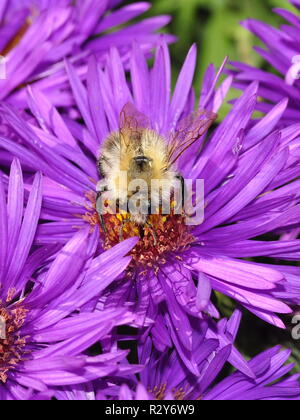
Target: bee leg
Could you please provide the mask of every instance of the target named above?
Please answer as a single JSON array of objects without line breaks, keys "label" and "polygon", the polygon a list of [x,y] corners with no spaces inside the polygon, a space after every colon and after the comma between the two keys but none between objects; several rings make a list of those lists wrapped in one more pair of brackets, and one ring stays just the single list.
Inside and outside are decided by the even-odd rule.
[{"label": "bee leg", "polygon": [[125,241],[124,240],[124,227],[128,222],[129,224],[129,220],[123,220],[122,223],[119,234],[119,242]]},{"label": "bee leg", "polygon": [[142,225],[140,226],[139,227],[140,238],[143,239],[145,235],[144,229]]},{"label": "bee leg", "polygon": [[103,215],[101,215],[99,216],[100,220],[101,226],[105,234],[109,233],[108,232],[107,229]]},{"label": "bee leg", "polygon": [[124,226],[123,223],[120,229],[119,236],[119,242],[123,242],[124,240]]},{"label": "bee leg", "polygon": [[181,195],[182,193],[181,200],[181,207],[184,211],[185,205],[185,199],[187,196],[187,189],[184,178],[183,178],[181,174],[177,174],[176,177],[180,182],[181,184]]},{"label": "bee leg", "polygon": [[[107,230],[105,222],[103,215],[103,214],[98,211],[97,205],[96,206],[96,207],[99,217],[101,225],[102,228],[105,234],[107,234]],[[102,194],[102,193],[100,190],[97,194],[96,201],[96,203],[98,203],[98,201],[100,198]]]},{"label": "bee leg", "polygon": [[146,225],[149,229],[154,240],[154,245],[155,247],[158,243],[157,236],[152,225],[149,221],[146,221],[145,223]]}]

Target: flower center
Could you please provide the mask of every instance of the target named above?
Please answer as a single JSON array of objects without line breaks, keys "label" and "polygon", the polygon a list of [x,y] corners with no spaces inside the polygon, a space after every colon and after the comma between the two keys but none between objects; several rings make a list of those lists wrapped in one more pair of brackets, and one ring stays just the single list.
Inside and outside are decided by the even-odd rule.
[{"label": "flower center", "polygon": [[16,365],[22,360],[25,350],[24,348],[26,344],[26,337],[20,337],[20,329],[24,324],[27,314],[27,310],[21,307],[16,307],[12,309],[5,308],[0,301],[0,382],[6,383],[9,371],[15,369]]},{"label": "flower center", "polygon": [[[152,389],[148,389],[148,393],[152,394],[156,401],[157,400],[163,400],[166,398],[167,394],[167,384],[162,384],[158,386],[156,386]],[[176,388],[171,390],[174,397],[174,399],[180,401],[185,399],[186,393],[183,388],[177,389]]]},{"label": "flower center", "polygon": [[180,253],[184,252],[195,240],[190,230],[190,227],[185,224],[185,214],[177,215],[171,209],[171,214],[165,215],[155,214],[148,217],[147,224],[143,225],[138,225],[131,220],[130,214],[126,213],[122,214],[104,214],[102,224],[96,210],[95,197],[89,194],[88,197],[92,205],[84,217],[92,226],[100,225],[100,229],[103,240],[103,247],[107,250],[121,242],[132,237],[139,236],[140,240],[131,253],[133,260],[133,264],[139,268],[145,269],[149,268],[158,269],[160,265],[166,264],[168,254],[173,254],[175,258],[180,259]]},{"label": "flower center", "polygon": [[166,396],[167,385],[166,384],[162,384],[158,386],[156,386],[152,389],[148,389],[148,392],[154,396],[155,400],[164,400]]}]

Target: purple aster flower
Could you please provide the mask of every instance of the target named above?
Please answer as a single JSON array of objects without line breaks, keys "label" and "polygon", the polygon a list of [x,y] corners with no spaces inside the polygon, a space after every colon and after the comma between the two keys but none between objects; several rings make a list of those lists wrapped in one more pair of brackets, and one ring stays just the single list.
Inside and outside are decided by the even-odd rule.
[{"label": "purple aster flower", "polygon": [[[226,347],[219,351],[210,355],[207,360],[200,359],[202,363],[202,373],[199,379],[192,378],[184,369],[173,355],[161,358],[151,359],[146,369],[141,374],[141,382],[133,392],[126,384],[121,388],[119,396],[120,400],[129,400],[133,399],[140,400],[168,400],[172,399],[177,400],[300,400],[300,373],[284,378],[294,368],[292,364],[284,365],[290,355],[290,351],[286,350],[281,351],[279,346],[264,352],[250,361],[249,365],[256,375],[256,379],[251,379],[238,371],[216,385],[212,386],[224,365],[230,352],[230,347]],[[198,349],[203,355],[209,345],[213,346],[212,342],[206,344],[206,349]]]},{"label": "purple aster flower", "polygon": [[[276,105],[286,98],[289,98],[289,105],[285,111],[280,123],[286,125],[297,123],[300,117],[300,103],[299,99],[300,77],[300,17],[290,11],[281,8],[277,8],[273,11],[287,21],[279,29],[271,26],[264,22],[251,19],[242,22],[243,26],[257,36],[263,43],[266,48],[255,47],[255,51],[265,59],[277,72],[270,72],[253,67],[244,63],[234,62],[232,63],[235,69],[233,73],[236,77],[236,81],[235,86],[243,91],[250,82],[259,81],[260,85],[259,90],[259,95],[267,101],[257,103],[257,109],[265,113],[269,112]],[[299,0],[289,0],[299,11],[300,9],[300,4]]]},{"label": "purple aster flower", "polygon": [[[124,257],[136,243],[135,239],[123,243],[108,252],[94,258],[98,240],[95,234],[89,237],[89,230],[81,230],[63,247],[54,245],[37,247],[32,245],[39,221],[42,199],[42,178],[40,174],[35,175],[32,185],[24,182],[19,161],[14,160],[9,177],[0,174],[0,368],[0,400],[24,400],[36,397],[36,393],[48,393],[47,387],[75,385],[124,371],[123,366],[119,367],[119,362],[127,355],[126,351],[110,351],[93,357],[87,349],[104,338],[110,337],[112,329],[119,325],[132,324],[135,317],[126,309],[118,308],[94,312],[94,308],[98,301],[98,295],[125,270],[130,261],[130,257]],[[124,370],[131,373],[139,368],[132,365]],[[25,210],[23,202],[27,202]]]},{"label": "purple aster flower", "polygon": [[[59,400],[195,400],[300,400],[300,389],[299,374],[287,376],[293,368],[293,364],[285,364],[289,358],[291,352],[287,350],[281,351],[279,346],[264,352],[248,362],[249,367],[255,374],[255,378],[251,378],[238,371],[218,382],[218,378],[231,353],[231,345],[222,347],[218,341],[213,339],[198,341],[196,356],[199,372],[198,376],[192,375],[178,357],[175,350],[161,354],[153,346],[149,338],[144,345],[140,347],[139,356],[139,362],[146,367],[139,374],[139,379],[134,375],[114,381],[105,380],[96,381],[92,384],[75,387],[69,387],[63,390],[59,390],[54,396]],[[234,341],[239,324],[236,320],[241,318],[238,310],[229,321],[222,320],[223,326]]]},{"label": "purple aster flower", "polygon": [[[288,103],[284,100],[259,122],[251,119],[257,104],[258,86],[255,82],[247,88],[227,117],[211,135],[202,137],[179,159],[178,170],[185,179],[203,179],[205,183],[205,218],[203,223],[192,227],[185,224],[185,215],[160,217],[150,232],[145,230],[131,253],[132,261],[121,280],[107,288],[101,299],[103,308],[113,308],[130,304],[136,315],[136,323],[142,327],[148,318],[156,321],[151,330],[157,349],[162,352],[174,344],[186,365],[194,373],[198,372],[193,356],[193,330],[200,320],[206,319],[206,312],[215,318],[220,315],[210,300],[212,291],[220,292],[232,298],[263,320],[282,328],[284,324],[275,313],[283,314],[293,312],[285,302],[299,303],[299,286],[287,266],[273,266],[248,260],[257,257],[266,257],[271,262],[278,259],[290,261],[299,259],[300,244],[298,239],[277,241],[278,232],[299,227],[299,180],[293,181],[300,174],[299,155],[294,145],[299,133],[299,127],[291,127],[280,131],[273,131]],[[121,241],[119,215],[113,215],[104,232],[95,208],[97,182],[99,178],[96,165],[101,145],[110,133],[119,129],[121,112],[125,104],[131,103],[150,120],[151,128],[170,142],[182,134],[182,126],[196,106],[211,112],[217,112],[231,84],[230,76],[216,89],[219,76],[212,65],[207,70],[199,103],[196,104],[192,84],[196,62],[196,47],[191,48],[177,82],[174,93],[170,95],[171,68],[167,45],[163,42],[157,50],[154,66],[149,70],[144,53],[136,43],[133,47],[131,62],[131,81],[127,80],[123,63],[117,49],[113,48],[105,68],[92,57],[89,64],[87,83],[83,83],[71,64],[66,64],[74,97],[86,126],[58,112],[42,92],[29,88],[29,107],[36,121],[23,119],[10,107],[3,105],[1,109],[7,132],[0,140],[0,144],[7,152],[0,151],[0,161],[5,163],[9,153],[18,157],[26,169],[43,171],[44,176],[42,219],[49,221],[39,227],[36,238],[38,245],[65,244],[79,228],[100,226],[99,254]],[[125,232],[124,239],[138,235],[134,226]],[[210,328],[207,338],[212,338]]]},{"label": "purple aster flower", "polygon": [[149,9],[150,3],[140,2],[114,9],[122,1],[100,0],[83,0],[76,2],[69,0],[14,0],[2,0],[0,8],[0,54],[6,59],[1,61],[2,76],[0,82],[0,99],[8,99],[21,107],[26,105],[24,89],[16,89],[25,84],[32,83],[47,94],[59,107],[70,103],[70,95],[65,90],[66,74],[63,68],[63,58],[68,57],[83,71],[85,66],[85,58],[91,53],[96,54],[99,60],[103,60],[110,47],[115,46],[119,48],[123,60],[126,60],[131,43],[135,40],[141,44],[148,52],[160,36],[154,33],[169,21],[169,17],[164,16],[147,19],[126,27],[122,26]]}]

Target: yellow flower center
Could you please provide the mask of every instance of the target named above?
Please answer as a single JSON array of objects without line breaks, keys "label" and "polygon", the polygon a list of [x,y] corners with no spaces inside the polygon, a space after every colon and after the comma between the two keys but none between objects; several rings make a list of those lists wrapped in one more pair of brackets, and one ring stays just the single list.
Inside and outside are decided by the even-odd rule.
[{"label": "yellow flower center", "polygon": [[99,225],[104,249],[107,250],[124,240],[137,236],[141,239],[131,252],[133,260],[133,264],[142,271],[151,268],[158,271],[160,265],[165,264],[168,256],[172,255],[175,259],[181,259],[180,254],[189,248],[195,240],[190,230],[190,227],[185,224],[185,214],[174,214],[174,210],[171,210],[171,214],[167,215],[155,214],[148,217],[147,224],[143,225],[138,225],[131,220],[131,216],[127,213],[111,214],[102,215],[104,224],[102,224],[96,210],[95,195],[88,194],[89,201],[92,203],[84,217],[92,226]]}]

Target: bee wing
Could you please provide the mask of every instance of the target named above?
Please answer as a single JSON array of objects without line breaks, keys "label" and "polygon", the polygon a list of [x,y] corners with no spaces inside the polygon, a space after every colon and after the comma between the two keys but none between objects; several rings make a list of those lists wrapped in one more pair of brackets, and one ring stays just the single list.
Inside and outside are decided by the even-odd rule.
[{"label": "bee wing", "polygon": [[171,134],[170,139],[168,162],[170,166],[175,163],[186,150],[194,143],[205,134],[217,118],[217,114],[213,112],[201,109],[191,114],[180,122],[176,131],[176,132]]},{"label": "bee wing", "polygon": [[120,132],[122,143],[126,146],[124,147],[129,147],[130,140],[137,140],[141,138],[141,134],[143,130],[150,128],[150,123],[149,118],[145,115],[138,111],[132,103],[127,103],[123,108],[120,114]]},{"label": "bee wing", "polygon": [[138,111],[132,103],[127,103],[123,108],[120,115],[120,130],[138,131],[150,128],[150,122],[148,117],[142,113]]}]

